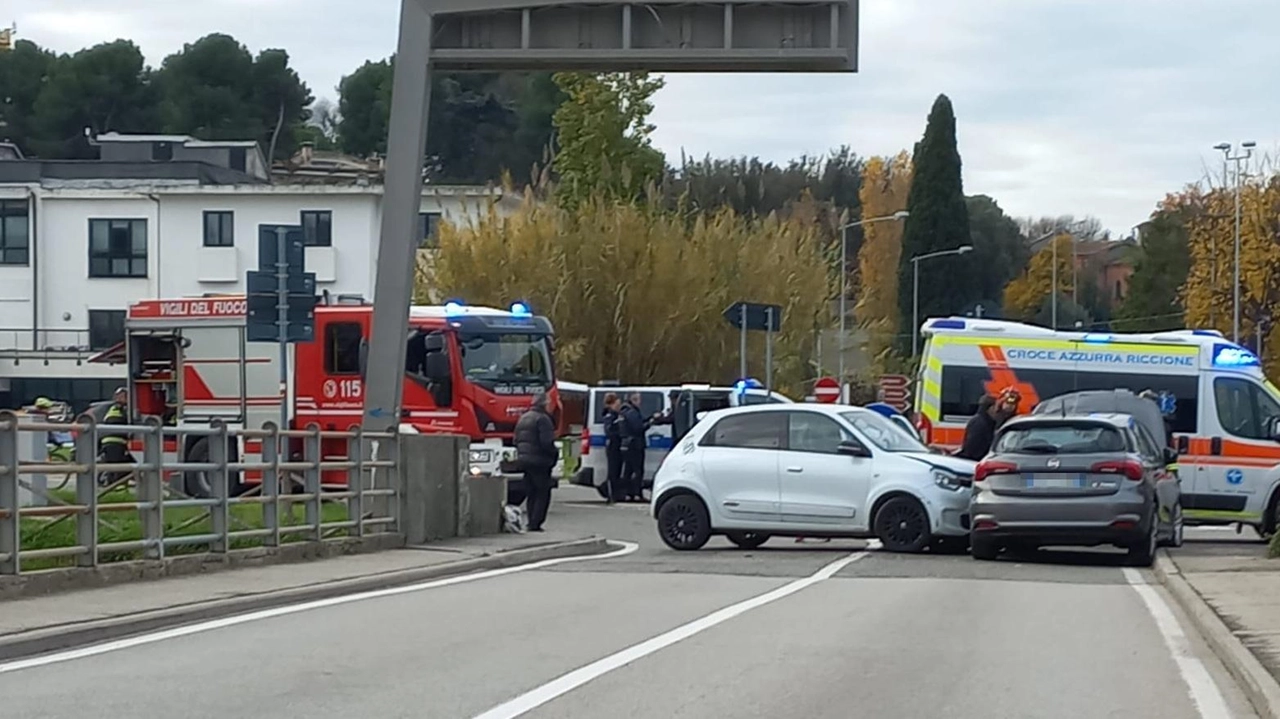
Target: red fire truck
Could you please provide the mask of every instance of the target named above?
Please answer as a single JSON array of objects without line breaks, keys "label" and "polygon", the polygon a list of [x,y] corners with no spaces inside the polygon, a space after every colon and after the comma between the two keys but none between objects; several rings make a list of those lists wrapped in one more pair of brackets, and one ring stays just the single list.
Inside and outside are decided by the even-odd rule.
[{"label": "red fire truck", "polygon": [[[265,421],[280,422],[282,400],[287,405],[290,428],[303,428],[314,423],[327,430],[346,430],[361,423],[364,397],[364,365],[373,307],[360,298],[327,300],[316,308],[314,342],[294,344],[288,354],[288,382],[281,388],[278,346],[272,343],[252,343],[245,341],[246,301],[244,296],[209,297],[142,301],[128,308],[125,342],[93,358],[95,362],[126,363],[133,421],[156,416],[169,425],[207,424],[217,418],[234,427],[261,427]],[[561,414],[554,373],[552,324],[516,302],[507,311],[450,302],[443,306],[412,306],[406,357],[401,432],[462,434],[471,438],[472,473],[498,473],[503,459],[511,455],[514,425],[537,392],[546,392],[556,422]],[[198,463],[209,458],[208,438],[189,437],[182,445],[169,441],[165,451]],[[207,496],[212,492],[203,472],[173,478],[188,495]],[[247,457],[261,453],[260,443],[249,441],[227,448],[232,457]],[[346,439],[326,440],[321,452],[327,457],[346,457]],[[250,472],[232,478],[231,493],[242,492],[261,478]],[[324,478],[326,484],[344,484],[346,474],[338,472]],[[298,455],[300,442],[290,449]]]}]

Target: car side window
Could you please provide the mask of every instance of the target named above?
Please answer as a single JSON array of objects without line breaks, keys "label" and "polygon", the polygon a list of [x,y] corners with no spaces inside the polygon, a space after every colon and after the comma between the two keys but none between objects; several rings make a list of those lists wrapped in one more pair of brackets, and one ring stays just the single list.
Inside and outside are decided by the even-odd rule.
[{"label": "car side window", "polygon": [[1257,385],[1245,379],[1231,378],[1217,378],[1214,382],[1214,391],[1217,414],[1224,431],[1237,437],[1262,440],[1271,439],[1268,435],[1268,419],[1280,414],[1280,406]]},{"label": "car side window", "polygon": [[784,412],[761,412],[759,413],[737,415],[724,418],[708,431],[701,443],[705,447],[778,449],[783,446],[783,441],[786,430],[786,417]]},{"label": "car side window", "polygon": [[1140,425],[1134,427],[1139,452],[1148,462],[1159,463],[1162,458],[1162,451],[1147,429]]},{"label": "car side window", "polygon": [[794,451],[828,454],[836,454],[842,441],[850,438],[850,434],[843,430],[837,422],[830,418],[814,412],[788,412],[789,424],[787,449]]}]

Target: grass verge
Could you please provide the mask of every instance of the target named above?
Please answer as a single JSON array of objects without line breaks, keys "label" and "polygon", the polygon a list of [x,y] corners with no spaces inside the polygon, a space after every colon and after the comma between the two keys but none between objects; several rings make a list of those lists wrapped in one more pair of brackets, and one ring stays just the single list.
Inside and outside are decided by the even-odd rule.
[{"label": "grass verge", "polygon": [[[24,551],[76,546],[76,520],[73,516],[56,523],[57,518],[25,517],[20,522],[21,547]],[[195,536],[212,533],[212,523],[206,507],[165,507],[164,512],[165,537]],[[101,512],[98,527],[98,541],[103,544],[138,540],[142,538],[142,518],[138,511]],[[263,512],[265,505],[234,505],[229,508],[229,530],[233,532],[264,528]],[[305,525],[305,507],[302,503],[280,504],[280,527]],[[21,569],[26,571],[75,566],[75,556],[24,560]],[[322,502],[322,521],[326,523],[345,521],[348,515],[345,501]],[[99,499],[99,504],[124,503],[137,501],[134,493],[125,489],[110,491]],[[141,551],[101,553],[99,559],[104,563],[142,559]],[[166,547],[166,555],[192,554],[207,551],[208,544],[193,544]],[[232,549],[243,549],[262,545],[262,538],[241,538],[232,541]],[[74,492],[61,491],[50,493],[65,503],[75,503]],[[305,536],[296,534],[281,538],[284,543],[305,541]]]}]

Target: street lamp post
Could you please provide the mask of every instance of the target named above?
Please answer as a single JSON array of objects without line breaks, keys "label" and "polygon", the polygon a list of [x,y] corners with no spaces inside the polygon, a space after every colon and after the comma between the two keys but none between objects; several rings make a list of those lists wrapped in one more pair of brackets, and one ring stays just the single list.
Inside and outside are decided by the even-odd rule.
[{"label": "street lamp post", "polygon": [[944,256],[965,254],[973,250],[971,244],[952,249],[937,251],[916,256],[911,258],[913,269],[913,300],[912,307],[913,311],[912,324],[912,358],[914,359],[918,354],[919,314],[918,302],[919,288],[919,265],[921,261]]},{"label": "street lamp post", "polygon": [[1233,155],[1233,146],[1229,143],[1220,143],[1214,147],[1224,153],[1224,162],[1235,162],[1234,213],[1234,258],[1233,281],[1233,315],[1232,336],[1233,342],[1239,343],[1241,294],[1240,260],[1241,248],[1241,194],[1242,172],[1241,164],[1251,158],[1256,142],[1246,141],[1239,144],[1243,152]]},{"label": "street lamp post", "polygon": [[841,261],[840,284],[838,354],[838,375],[841,386],[841,401],[844,401],[844,383],[846,339],[847,304],[847,278],[848,272],[846,231],[851,228],[878,222],[905,220],[909,215],[909,211],[903,210],[889,215],[869,218],[841,225],[839,229],[841,245]]}]

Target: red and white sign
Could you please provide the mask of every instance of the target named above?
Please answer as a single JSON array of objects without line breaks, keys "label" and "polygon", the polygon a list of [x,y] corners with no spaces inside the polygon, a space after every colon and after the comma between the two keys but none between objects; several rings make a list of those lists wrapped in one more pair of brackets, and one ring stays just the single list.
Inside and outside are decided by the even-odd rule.
[{"label": "red and white sign", "polygon": [[813,391],[814,398],[821,403],[836,403],[840,396],[840,387],[839,383],[835,378],[827,377],[823,377],[816,380]]},{"label": "red and white sign", "polygon": [[905,412],[910,408],[910,401],[912,394],[910,388],[910,378],[903,375],[884,375],[879,378],[878,386],[879,390],[879,400],[894,407],[900,411]]},{"label": "red and white sign", "polygon": [[224,298],[209,298],[166,300],[148,300],[136,303],[130,307],[129,313],[131,318],[167,318],[244,317],[247,311],[247,302],[245,297],[226,297]]}]

